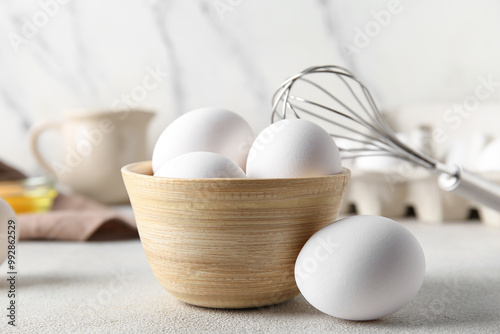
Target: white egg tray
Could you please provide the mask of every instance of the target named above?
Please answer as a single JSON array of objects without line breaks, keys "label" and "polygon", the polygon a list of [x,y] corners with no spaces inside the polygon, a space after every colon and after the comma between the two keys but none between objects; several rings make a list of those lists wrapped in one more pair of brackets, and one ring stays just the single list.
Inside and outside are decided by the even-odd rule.
[{"label": "white egg tray", "polygon": [[[417,170],[408,176],[404,177],[395,173],[388,173],[372,171],[353,171],[347,196],[342,207],[341,213],[348,213],[353,205],[357,214],[364,215],[378,215],[393,218],[404,217],[408,212],[408,207],[412,208],[418,220],[425,223],[438,224],[449,222],[465,221],[469,218],[471,209],[477,209],[481,223],[492,226],[500,227],[500,212],[491,209],[471,202],[453,193],[444,191],[439,188],[437,182],[437,176],[421,170]],[[496,173],[480,173],[485,178],[500,184],[500,172]]]}]

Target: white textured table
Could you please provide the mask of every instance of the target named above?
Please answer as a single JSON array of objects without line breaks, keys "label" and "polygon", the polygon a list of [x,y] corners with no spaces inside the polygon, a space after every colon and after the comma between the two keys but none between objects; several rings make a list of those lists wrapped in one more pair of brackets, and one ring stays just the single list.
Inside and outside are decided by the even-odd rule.
[{"label": "white textured table", "polygon": [[[194,307],[175,300],[167,294],[156,280],[150,270],[139,241],[73,243],[61,242],[21,242],[19,246],[19,261],[17,289],[17,329],[23,333],[111,333],[208,332],[247,333],[269,332],[284,333],[325,332],[348,333],[373,332],[396,333],[472,333],[500,333],[500,230],[474,223],[432,226],[405,221],[405,225],[418,238],[424,249],[427,262],[426,280],[414,301],[398,312],[381,320],[366,322],[343,321],[323,314],[313,308],[300,296],[286,303],[261,309],[235,310],[217,310]],[[7,301],[6,280],[2,279],[0,297],[0,332],[13,331],[6,323]],[[4,264],[0,269],[4,278],[7,269]]]}]

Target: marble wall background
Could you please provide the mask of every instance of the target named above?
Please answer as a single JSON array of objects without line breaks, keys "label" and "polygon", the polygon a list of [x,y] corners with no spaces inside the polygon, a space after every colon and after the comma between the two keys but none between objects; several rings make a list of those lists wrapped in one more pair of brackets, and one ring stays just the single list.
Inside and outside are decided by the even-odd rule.
[{"label": "marble wall background", "polygon": [[[236,111],[245,117],[257,132],[269,123],[271,95],[285,78],[309,66],[319,64],[338,64],[348,66],[371,86],[383,107],[400,108],[409,105],[432,103],[451,104],[473,93],[480,77],[492,76],[500,81],[500,3],[493,0],[386,1],[208,0],[183,1],[179,0],[53,0],[23,1],[9,0],[0,2],[0,159],[12,163],[31,174],[42,173],[28,149],[27,134],[33,124],[46,119],[61,119],[64,110],[70,108],[108,108],[120,104],[154,109],[157,113],[148,135],[151,148],[162,129],[177,116],[194,108],[206,106],[220,106]],[[123,96],[130,95],[151,71],[157,73],[157,85],[144,96],[127,101]],[[44,149],[53,152],[59,149],[55,137],[47,136]],[[500,88],[488,100],[492,103],[500,98]]]}]

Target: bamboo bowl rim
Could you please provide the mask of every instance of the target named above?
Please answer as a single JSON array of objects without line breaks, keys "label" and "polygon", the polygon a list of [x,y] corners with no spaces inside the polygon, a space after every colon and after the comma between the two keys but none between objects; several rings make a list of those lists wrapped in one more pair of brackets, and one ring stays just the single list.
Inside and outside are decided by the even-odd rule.
[{"label": "bamboo bowl rim", "polygon": [[242,183],[273,183],[293,180],[298,182],[311,181],[317,181],[326,180],[334,178],[344,178],[351,175],[351,171],[347,168],[343,167],[341,173],[322,176],[312,177],[288,178],[174,178],[154,176],[152,170],[152,160],[147,160],[128,164],[122,167],[121,172],[126,175],[141,178],[146,180],[150,180],[154,179],[156,182],[177,183],[188,183],[192,182],[201,183],[226,182],[235,184]]}]

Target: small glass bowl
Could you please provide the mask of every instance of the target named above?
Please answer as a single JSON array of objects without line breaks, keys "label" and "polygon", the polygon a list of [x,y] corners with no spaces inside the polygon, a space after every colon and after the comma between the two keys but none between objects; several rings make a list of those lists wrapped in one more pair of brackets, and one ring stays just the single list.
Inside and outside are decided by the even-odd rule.
[{"label": "small glass bowl", "polygon": [[9,203],[17,214],[35,212],[44,212],[50,210],[52,207],[54,199],[58,193],[54,186],[54,182],[52,178],[44,176],[34,177],[13,181],[4,181],[0,182],[0,196]]}]

